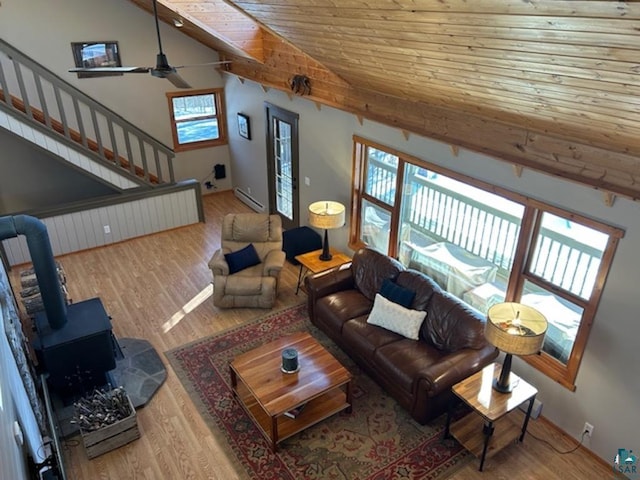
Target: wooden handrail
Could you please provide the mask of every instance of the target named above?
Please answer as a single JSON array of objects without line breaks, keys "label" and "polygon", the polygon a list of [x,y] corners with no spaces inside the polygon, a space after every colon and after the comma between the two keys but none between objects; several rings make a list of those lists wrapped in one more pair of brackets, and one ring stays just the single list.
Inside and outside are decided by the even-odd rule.
[{"label": "wooden handrail", "polygon": [[[104,157],[107,160],[125,169],[129,172],[131,168],[129,160],[119,155],[117,162],[113,152],[103,147]],[[11,103],[10,104],[15,109],[27,115],[27,110],[22,100],[10,94]],[[47,125],[44,113],[38,109],[30,106],[32,118],[43,125]],[[64,125],[56,119],[50,119],[50,129],[65,137],[65,132]],[[81,134],[73,129],[69,129],[69,134],[68,138],[84,147]],[[87,138],[87,148],[94,152],[99,153],[99,146],[97,142]],[[145,177],[144,170],[138,166],[134,166],[135,175],[141,178]],[[160,183],[156,175],[149,173],[149,177],[148,181],[153,184],[158,184]],[[0,88],[0,100],[8,104],[4,93]]]}]

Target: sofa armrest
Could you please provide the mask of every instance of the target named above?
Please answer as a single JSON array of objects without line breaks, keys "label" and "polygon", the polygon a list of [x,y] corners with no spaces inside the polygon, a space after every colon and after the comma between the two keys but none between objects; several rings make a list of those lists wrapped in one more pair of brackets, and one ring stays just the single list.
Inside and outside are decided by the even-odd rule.
[{"label": "sofa armrest", "polygon": [[427,368],[417,377],[418,388],[424,388],[430,397],[437,395],[450,388],[457,383],[482,369],[498,356],[498,350],[493,346],[489,344],[479,350],[471,349],[463,349],[449,354]]},{"label": "sofa armrest", "polygon": [[212,271],[214,276],[219,275],[229,275],[229,268],[224,255],[231,252],[231,250],[226,248],[222,248],[215,251],[208,264],[209,267]]},{"label": "sofa armrest", "polygon": [[351,262],[319,273],[307,276],[304,280],[307,294],[308,311],[312,323],[315,319],[315,304],[321,298],[336,292],[355,288],[355,285],[352,273]]},{"label": "sofa armrest", "polygon": [[286,256],[285,252],[281,250],[272,250],[267,253],[264,259],[263,264],[263,276],[269,276],[277,278],[284,265]]},{"label": "sofa armrest", "polygon": [[308,296],[312,297],[316,300],[335,292],[354,288],[354,280],[352,274],[351,264],[344,264],[344,265],[333,268],[323,272],[307,276],[305,279],[305,284]]}]

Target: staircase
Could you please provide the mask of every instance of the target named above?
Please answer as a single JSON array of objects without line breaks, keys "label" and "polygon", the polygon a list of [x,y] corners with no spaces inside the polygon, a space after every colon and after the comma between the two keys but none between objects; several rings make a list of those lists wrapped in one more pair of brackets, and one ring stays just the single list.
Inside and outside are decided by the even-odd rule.
[{"label": "staircase", "polygon": [[[22,133],[24,123],[36,132],[43,133],[120,176],[126,176],[132,183],[129,188],[141,185],[152,186],[175,181],[172,162],[174,154],[171,149],[99,103],[0,39],[0,108],[7,114],[0,119],[0,125],[31,141],[32,139]],[[7,115],[13,116],[13,123],[7,120]],[[111,175],[107,175],[103,180],[111,181]],[[94,176],[96,171],[87,170]]]},{"label": "staircase", "polygon": [[[21,137],[58,158],[68,162],[85,174],[113,187],[115,194],[73,204],[55,206],[37,211],[21,212],[40,218],[48,228],[54,256],[114,243],[131,238],[204,221],[199,181],[175,182],[173,163],[174,154],[171,149],[60,78],[4,41],[0,39],[0,127]],[[0,242],[0,256],[6,266],[31,262],[25,238],[21,236]]]}]

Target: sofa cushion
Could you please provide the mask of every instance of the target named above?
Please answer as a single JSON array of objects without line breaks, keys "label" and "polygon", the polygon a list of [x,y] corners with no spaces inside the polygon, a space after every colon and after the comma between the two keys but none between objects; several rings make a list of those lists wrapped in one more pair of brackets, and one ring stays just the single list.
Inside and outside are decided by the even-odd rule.
[{"label": "sofa cushion", "polygon": [[226,261],[229,267],[229,274],[233,274],[242,270],[260,263],[260,258],[253,244],[248,244],[247,246],[239,250],[224,255]]},{"label": "sofa cushion", "polygon": [[418,342],[407,339],[403,339],[398,341],[385,344],[376,349],[373,360],[381,375],[408,392],[413,392],[414,388],[414,383],[421,377],[420,373],[441,360],[445,354],[430,346],[424,342]]},{"label": "sofa cushion", "polygon": [[381,290],[382,283],[385,278],[395,279],[404,268],[400,262],[371,248],[362,248],[354,255],[352,265],[352,272],[356,288],[366,297],[373,302],[376,294]]},{"label": "sofa cushion", "polygon": [[397,285],[393,280],[387,278],[383,280],[382,286],[379,293],[384,297],[393,302],[407,308],[411,307],[413,301],[416,293],[409,288]]},{"label": "sofa cushion", "polygon": [[344,323],[342,332],[342,336],[344,340],[355,353],[363,358],[371,358],[376,349],[385,344],[404,339],[402,335],[393,332],[384,328],[369,324],[366,315],[352,319]]},{"label": "sofa cushion", "polygon": [[233,277],[228,277],[225,286],[225,294],[228,295],[244,296],[249,295],[259,295],[262,290],[262,277],[231,276]]},{"label": "sofa cushion", "polygon": [[446,292],[435,292],[432,297],[429,306],[427,320],[422,324],[421,336],[437,348],[446,352],[453,352],[463,348],[480,349],[486,345],[484,333],[485,318],[477,311],[467,306],[451,295]]},{"label": "sofa cushion", "polygon": [[424,273],[409,269],[401,272],[399,274],[395,281],[398,286],[412,289],[415,293],[414,299],[412,303],[409,307],[418,310],[428,310],[428,305],[434,293],[442,291],[438,284]]},{"label": "sofa cushion", "polygon": [[421,326],[427,313],[426,311],[411,310],[391,301],[378,293],[375,298],[373,308],[370,313],[366,323],[379,326],[413,340],[418,340]]},{"label": "sofa cushion", "polygon": [[346,290],[327,295],[319,299],[314,308],[316,321],[324,326],[341,333],[343,325],[348,320],[368,314],[374,303],[355,290]]}]

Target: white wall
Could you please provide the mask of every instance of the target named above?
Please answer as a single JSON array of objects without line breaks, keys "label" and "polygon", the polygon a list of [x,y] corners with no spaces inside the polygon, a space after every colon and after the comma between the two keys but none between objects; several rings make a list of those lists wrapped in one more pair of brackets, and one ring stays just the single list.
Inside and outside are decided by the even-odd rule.
[{"label": "white wall", "polygon": [[[229,74],[225,89],[227,104],[228,122],[230,126],[230,147],[232,159],[232,173],[234,187],[239,187],[244,191],[251,190],[251,196],[264,205],[268,205],[268,194],[265,127],[266,121],[265,102],[299,114],[299,150],[300,164],[298,184],[300,199],[300,225],[308,224],[307,208],[310,203],[319,200],[337,200],[348,207],[350,200],[352,136],[358,124],[356,118],[329,107],[321,107],[320,113],[314,103],[296,97],[291,102],[285,93],[270,89],[265,95],[259,85],[248,81],[242,84],[233,76]],[[244,113],[250,117],[252,136],[250,141],[238,135],[236,113]],[[346,245],[349,230],[344,228],[329,232],[331,245]],[[305,184],[305,177],[309,177],[310,185]]]},{"label": "white wall", "polygon": [[[352,134],[358,134],[428,161],[505,188],[625,229],[627,234],[621,241],[614,260],[576,382],[577,389],[573,393],[518,359],[514,360],[514,371],[539,388],[539,398],[544,404],[543,415],[574,437],[579,438],[586,420],[595,426],[593,439],[585,441],[586,446],[610,464],[618,448],[639,449],[640,416],[640,384],[637,380],[637,366],[640,362],[638,311],[640,304],[637,289],[640,281],[640,209],[637,203],[618,197],[613,207],[605,207],[601,192],[526,169],[520,178],[515,176],[510,164],[464,150],[454,157],[448,145],[415,135],[406,140],[401,131],[365,120],[361,127],[355,116],[323,106],[319,112],[314,103],[295,96],[292,101],[284,93],[270,90],[265,94],[256,83],[248,82],[241,84],[234,76],[229,76],[226,87],[230,117],[241,111],[251,117],[253,137],[251,142],[241,139],[232,128],[231,150],[234,183],[244,188],[249,185],[256,199],[267,205],[264,100],[300,114],[300,193],[302,211],[312,201],[325,198],[336,199],[348,205],[350,200],[352,149]],[[346,249],[347,231],[346,227],[340,231],[332,231],[332,244]],[[304,186],[304,175],[312,181],[310,187]]]},{"label": "white wall", "polygon": [[[13,431],[14,422],[18,422],[17,411],[11,393],[12,382],[9,371],[14,375],[18,374],[15,362],[11,363],[13,357],[8,343],[4,334],[3,319],[3,313],[0,308],[0,466],[0,478],[20,480],[28,478],[26,466],[22,450],[15,441]],[[4,268],[0,264],[0,269]]]},{"label": "white wall", "polygon": [[[148,74],[131,74],[122,76],[86,79],[80,79],[66,70],[74,66],[70,43],[82,41],[118,41],[122,64],[126,66],[154,66],[158,49],[153,16],[125,0],[67,0],[60,2],[45,0],[5,0],[0,3],[0,31],[5,41],[165,144],[173,148],[167,98],[165,92],[177,90],[169,81],[152,77]],[[218,61],[217,53],[186,36],[173,27],[161,23],[163,49],[171,65],[176,66]],[[176,180],[195,178],[201,181],[210,174],[215,164],[222,163],[229,169],[229,148],[225,146],[179,153],[174,161]],[[180,75],[196,89],[223,86],[222,78],[214,67],[180,69]],[[231,188],[231,180],[228,174],[227,179],[214,181],[219,190]]]},{"label": "white wall", "polygon": [[[14,301],[4,267],[0,263],[0,479],[20,480],[28,478],[26,462],[26,452],[28,451],[36,462],[44,461],[43,441],[34,415],[31,409],[28,397],[5,331],[6,327],[11,322],[19,322]],[[22,435],[22,443],[17,442],[14,428],[18,428]]]}]

